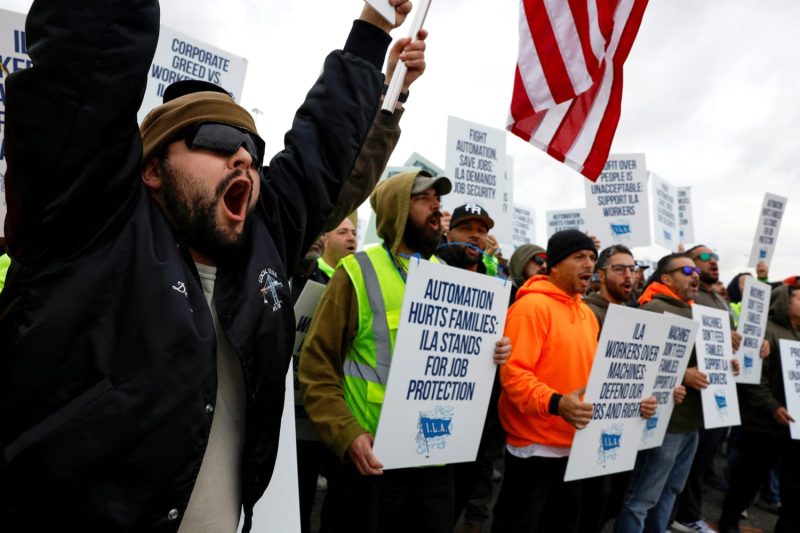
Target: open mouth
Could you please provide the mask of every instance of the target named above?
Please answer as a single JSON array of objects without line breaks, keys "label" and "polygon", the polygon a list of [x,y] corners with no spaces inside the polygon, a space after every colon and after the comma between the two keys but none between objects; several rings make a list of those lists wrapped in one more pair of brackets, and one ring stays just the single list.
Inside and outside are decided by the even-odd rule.
[{"label": "open mouth", "polygon": [[437,231],[440,229],[440,223],[441,215],[436,214],[430,216],[427,221],[428,226]]},{"label": "open mouth", "polygon": [[239,222],[245,219],[249,202],[251,189],[251,183],[249,179],[245,177],[241,177],[233,180],[228,187],[223,196],[223,201],[228,217],[235,221]]},{"label": "open mouth", "polygon": [[592,273],[591,272],[589,273],[584,273],[579,275],[579,278],[582,283],[588,286],[591,282],[592,277]]}]

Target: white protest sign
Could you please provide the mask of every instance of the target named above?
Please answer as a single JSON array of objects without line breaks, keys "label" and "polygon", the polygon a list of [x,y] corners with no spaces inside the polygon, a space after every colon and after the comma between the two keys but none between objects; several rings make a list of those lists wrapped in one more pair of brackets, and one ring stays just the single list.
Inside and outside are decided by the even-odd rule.
[{"label": "white protest sign", "polygon": [[694,243],[695,241],[691,194],[691,187],[677,187],[679,221],[680,243]]},{"label": "white protest sign", "polygon": [[800,440],[800,342],[786,339],[779,339],[781,359],[782,373],[786,398],[786,407],[789,414],[795,421],[790,423],[791,439]]},{"label": "white protest sign", "polygon": [[434,177],[446,175],[445,174],[444,170],[440,167],[436,165],[428,159],[414,151],[405,163],[405,167],[417,167],[427,172]]},{"label": "white protest sign", "polygon": [[[358,236],[358,249],[362,249],[368,245],[380,243],[381,240],[377,233],[376,222],[376,213],[370,208],[369,213],[369,217],[363,231],[359,229]],[[412,171],[417,171],[419,167],[415,166],[392,166],[386,168],[379,179],[379,183],[390,177],[400,173]],[[369,199],[363,203],[369,207]]]},{"label": "white protest sign", "polygon": [[610,245],[620,243],[629,247],[650,245],[650,231],[647,174],[644,154],[612,154],[607,161],[604,170],[595,183],[585,180],[586,215],[589,231],[603,243]]},{"label": "white protest sign", "polygon": [[394,25],[396,20],[396,14],[395,9],[389,2],[389,0],[365,0],[366,3],[370,5],[386,20],[390,23]]},{"label": "white protest sign", "polygon": [[[299,489],[298,489],[296,443],[293,398],[292,368],[287,371],[285,386],[286,391],[281,422],[280,437],[275,465],[272,477],[264,494],[254,505],[252,533],[266,533],[276,531],[300,531]],[[240,518],[238,531],[241,532],[244,518]]]},{"label": "white protest sign", "polygon": [[512,226],[513,231],[512,236],[512,240],[514,249],[525,244],[534,244],[536,239],[535,216],[535,210],[532,208],[518,205],[514,205],[513,223]]},{"label": "white protest sign", "polygon": [[303,407],[299,391],[299,385],[297,375],[300,353],[302,346],[321,296],[325,289],[325,285],[309,280],[305,285],[294,307],[296,323],[295,338],[292,359],[292,365],[294,380],[294,398],[297,438],[301,440],[309,440],[318,441],[319,438]]},{"label": "white protest sign", "polygon": [[586,220],[585,209],[569,209],[567,210],[560,210],[546,211],[546,220],[547,234],[548,240],[555,232],[571,229],[575,229],[586,233]]},{"label": "white protest sign", "polygon": [[5,144],[5,105],[6,101],[5,80],[9,74],[29,68],[32,64],[27,52],[26,44],[25,23],[26,15],[18,13],[0,9],[0,237],[4,237],[4,223],[7,211],[5,195],[6,153]]},{"label": "white protest sign", "polygon": [[161,24],[158,43],[154,57],[148,73],[147,84],[143,101],[139,111],[139,122],[152,109],[162,103],[165,88],[174,82],[189,79],[206,81],[222,87],[238,102],[241,98],[247,67],[247,60],[165,26]]},{"label": "white protest sign", "polygon": [[503,175],[503,189],[501,211],[498,215],[494,217],[495,225],[490,233],[495,236],[500,244],[500,248],[505,250],[508,258],[517,246],[514,243],[514,227],[516,212],[514,202],[513,158],[506,156],[506,164],[505,171]]},{"label": "white protest sign", "polygon": [[765,193],[763,204],[760,212],[758,225],[749,261],[748,266],[753,267],[757,266],[759,261],[764,261],[769,267],[773,256],[780,227],[788,199],[784,197],[769,193]]},{"label": "white protest sign", "polygon": [[728,311],[695,304],[692,307],[693,317],[699,324],[700,329],[696,339],[696,349],[698,369],[707,375],[710,384],[700,391],[705,429],[741,425],[737,392],[731,362],[733,358],[730,325],[730,317]]},{"label": "white protest sign", "polygon": [[653,201],[653,227],[655,243],[671,251],[676,251],[680,242],[680,236],[677,188],[650,171],[650,184]]},{"label": "white protest sign", "polygon": [[[448,120],[448,128],[446,162],[446,174],[453,183],[453,191],[442,199],[446,209],[452,212],[459,205],[474,203],[480,205],[494,218],[501,215],[503,206],[506,162],[506,131],[493,128],[450,116]],[[497,224],[491,232],[500,243],[511,243],[510,224]]]},{"label": "white protest sign", "polygon": [[641,450],[660,446],[663,442],[675,404],[673,392],[676,386],[681,385],[694,346],[698,323],[690,319],[666,313],[661,316],[667,321],[669,326],[666,342],[657,366],[652,394],[657,400],[657,410],[655,415],[646,421],[639,449]]},{"label": "white protest sign", "polygon": [[568,481],[610,474],[633,469],[645,422],[640,415],[640,402],[651,394],[657,362],[665,341],[667,323],[662,315],[618,305],[610,304],[606,315],[583,401],[593,403],[593,416],[591,421],[584,429],[576,431],[566,469],[564,481]]},{"label": "white protest sign", "polygon": [[769,284],[758,281],[751,276],[746,276],[743,294],[741,310],[737,331],[742,335],[740,346],[734,357],[740,361],[741,367],[740,375],[736,377],[736,381],[740,383],[759,384],[761,375],[762,363],[760,351],[764,338],[768,318],[772,288]]},{"label": "white protest sign", "polygon": [[494,343],[502,337],[511,285],[503,280],[427,261],[411,260],[389,376],[373,448],[376,457],[389,469],[475,461],[496,371],[493,359]]}]

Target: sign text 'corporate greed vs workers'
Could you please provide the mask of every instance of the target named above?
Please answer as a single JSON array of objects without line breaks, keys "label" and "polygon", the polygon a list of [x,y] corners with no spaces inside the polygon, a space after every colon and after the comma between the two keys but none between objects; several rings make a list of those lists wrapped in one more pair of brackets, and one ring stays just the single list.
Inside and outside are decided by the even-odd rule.
[{"label": "sign text 'corporate greed vs workers'", "polygon": [[387,386],[374,443],[374,453],[387,469],[475,461],[496,370],[493,358],[495,342],[502,337],[511,284],[503,280],[440,264],[412,259],[410,263],[406,287]]},{"label": "sign text 'corporate greed vs workers'", "polygon": [[645,167],[645,154],[611,154],[597,182],[585,181],[585,194],[587,226],[596,237],[605,245],[620,243],[630,247],[651,245],[650,234],[648,188],[648,174]]}]

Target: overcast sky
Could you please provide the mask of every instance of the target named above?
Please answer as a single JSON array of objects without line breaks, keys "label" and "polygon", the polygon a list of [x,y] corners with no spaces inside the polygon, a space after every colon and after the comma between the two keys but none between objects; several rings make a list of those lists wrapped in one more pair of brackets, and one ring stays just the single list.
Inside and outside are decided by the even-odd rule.
[{"label": "overcast sky", "polygon": [[[676,185],[692,185],[696,238],[720,252],[723,281],[746,268],[764,191],[789,197],[770,277],[776,279],[800,272],[800,195],[795,194],[800,166],[800,83],[798,25],[800,21],[800,3],[788,0],[757,2],[751,0],[701,1],[651,1],[625,69],[622,115],[611,153],[645,153],[648,169]],[[249,1],[169,0],[162,3],[162,23],[249,60],[242,105],[263,111],[257,122],[271,152],[279,150],[295,109],[315,79],[327,51],[343,46],[351,21],[361,12],[360,0]],[[402,125],[403,135],[389,164],[401,165],[415,150],[444,168],[447,116],[452,115],[501,129],[506,123],[517,50],[518,1],[434,0],[428,17],[428,71],[412,88]],[[544,210],[584,206],[583,177],[509,134],[508,153],[514,158],[515,202],[536,208],[538,240],[545,245]],[[29,0],[0,0],[0,8],[26,12]],[[666,251],[653,248],[645,251],[654,260]],[[401,26],[394,37],[404,36],[407,29]]]}]

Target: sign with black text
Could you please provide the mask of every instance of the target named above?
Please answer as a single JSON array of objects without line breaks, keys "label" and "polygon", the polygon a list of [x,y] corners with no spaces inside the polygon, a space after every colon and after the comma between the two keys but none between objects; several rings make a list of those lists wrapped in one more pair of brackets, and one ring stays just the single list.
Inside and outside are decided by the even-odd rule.
[{"label": "sign with black text", "polygon": [[574,229],[582,232],[586,232],[586,220],[585,209],[568,209],[566,210],[556,210],[546,211],[546,218],[547,238],[551,237],[556,232],[570,229]]},{"label": "sign with black text", "polygon": [[699,324],[699,332],[696,339],[696,349],[698,369],[707,375],[709,385],[700,391],[704,422],[704,427],[708,429],[741,425],[737,391],[731,361],[733,357],[731,340],[730,317],[728,311],[695,304],[692,307],[693,317]]}]

